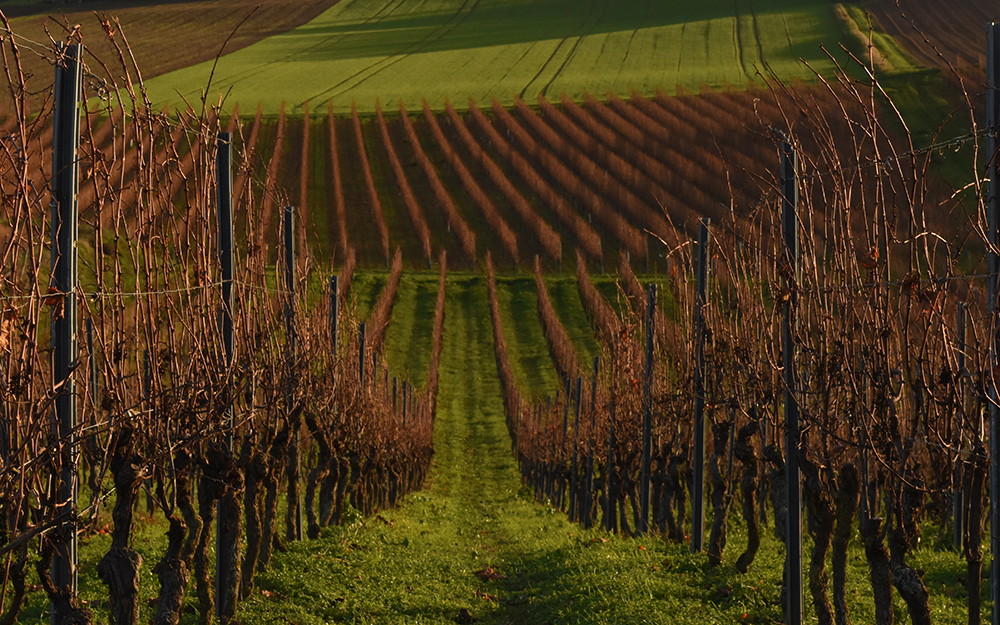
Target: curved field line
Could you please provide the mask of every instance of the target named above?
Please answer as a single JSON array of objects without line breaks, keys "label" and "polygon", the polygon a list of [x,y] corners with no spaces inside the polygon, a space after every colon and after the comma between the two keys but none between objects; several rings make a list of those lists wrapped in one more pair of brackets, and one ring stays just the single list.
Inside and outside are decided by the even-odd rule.
[{"label": "curved field line", "polygon": [[626,49],[618,74],[619,78],[621,77],[622,71],[626,64],[631,53],[632,44],[637,34],[644,26],[648,20],[650,12],[652,8],[651,4],[652,0],[646,2],[646,12],[641,24],[643,25],[634,29],[631,34]]},{"label": "curved field line", "polygon": [[[312,46],[303,50],[297,50],[293,53],[252,67],[243,72],[236,72],[231,77],[232,82],[252,77],[265,71],[270,66],[290,61],[305,52],[327,44],[332,41],[336,41],[348,37],[348,34],[336,35],[323,39]],[[398,8],[406,3],[406,0],[397,0],[388,3],[372,16],[361,23],[365,25],[381,22],[386,19]],[[385,15],[381,15],[381,13],[388,11]]]},{"label": "curved field line", "polygon": [[[595,27],[600,24],[605,14],[610,3],[601,3],[602,10],[600,14],[593,22],[589,30],[578,36],[572,48],[560,66],[550,78],[541,91],[542,94],[547,94],[552,84],[560,75],[566,67],[575,56],[580,45],[586,37],[593,33]],[[593,15],[595,6],[591,3],[587,18],[584,23],[588,22]],[[523,99],[527,86],[522,92],[520,96]]]},{"label": "curved field line", "polygon": [[[464,11],[470,0],[465,0],[462,5],[446,22],[421,39],[411,44],[401,52],[384,58],[371,65],[358,71],[334,85],[317,94],[313,98],[334,98],[372,78],[380,72],[405,59],[432,43],[438,41],[467,19],[477,7],[481,0],[475,0],[469,10]],[[365,73],[369,73],[363,78],[354,82],[337,92],[337,89]],[[450,23],[464,13],[464,16],[454,23]]]},{"label": "curved field line", "polygon": [[742,70],[745,75],[749,75],[747,69],[743,52],[743,46],[741,30],[739,4],[739,0],[733,0],[733,24],[734,44],[737,61]]}]

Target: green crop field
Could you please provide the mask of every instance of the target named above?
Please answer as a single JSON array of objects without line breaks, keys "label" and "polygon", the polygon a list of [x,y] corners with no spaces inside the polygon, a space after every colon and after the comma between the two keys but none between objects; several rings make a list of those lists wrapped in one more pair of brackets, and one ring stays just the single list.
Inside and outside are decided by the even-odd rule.
[{"label": "green crop field", "polygon": [[[672,92],[678,85],[694,91],[704,84],[717,88],[760,80],[756,73],[772,71],[783,80],[812,79],[814,73],[799,60],[804,58],[818,72],[830,73],[833,65],[819,46],[835,51],[845,35],[831,2],[823,0],[759,0],[753,3],[712,0],[697,3],[627,0],[611,3],[595,0],[445,0],[380,2],[372,0],[343,0],[309,23],[220,58],[209,90],[212,98],[225,95],[228,102],[261,103],[272,113],[285,101],[291,112],[301,111],[304,101],[333,102],[336,112],[347,112],[353,100],[362,112],[372,112],[377,100],[390,107],[399,99],[416,111],[423,99],[440,110],[446,98],[462,108],[470,97],[485,103],[495,97],[508,105],[515,94],[530,98],[540,92],[555,97],[564,92],[576,100],[585,92],[638,90],[650,95],[658,86]],[[198,100],[209,81],[213,62],[205,62],[149,80],[149,94],[157,106]]]}]

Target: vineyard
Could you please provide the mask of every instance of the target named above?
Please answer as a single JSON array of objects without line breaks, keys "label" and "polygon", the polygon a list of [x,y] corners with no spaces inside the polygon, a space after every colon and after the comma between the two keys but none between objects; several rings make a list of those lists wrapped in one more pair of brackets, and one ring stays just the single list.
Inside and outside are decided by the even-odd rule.
[{"label": "vineyard", "polygon": [[[683,622],[981,622],[992,610],[989,539],[998,526],[996,456],[996,278],[997,116],[959,137],[916,146],[877,85],[842,73],[814,85],[773,83],[740,91],[566,93],[555,79],[533,99],[375,102],[341,111],[327,95],[269,113],[196,98],[180,116],[155,109],[126,44],[105,21],[110,58],[76,45],[51,49],[58,79],[40,107],[32,103],[15,36],[3,40],[11,103],[2,116],[0,323],[0,624],[50,617],[54,623],[393,622],[403,618],[429,622],[629,622],[646,617]],[[938,151],[966,145],[986,158],[966,164],[969,187],[957,194],[936,173]]]},{"label": "vineyard", "polygon": [[[249,193],[263,207],[257,234],[266,243],[275,239],[277,205],[298,205],[307,243],[321,262],[338,264],[351,252],[361,268],[387,267],[395,246],[401,247],[405,267],[427,269],[440,249],[446,250],[454,266],[481,268],[487,250],[504,270],[532,270],[537,255],[548,271],[573,266],[577,248],[595,268],[614,267],[623,250],[644,274],[666,271],[666,253],[679,242],[677,232],[693,233],[701,216],[723,220],[757,202],[774,180],[767,164],[774,159],[774,143],[765,130],[801,107],[833,113],[840,105],[837,91],[806,87],[794,94],[761,90],[643,98],[634,92],[626,101],[609,92],[604,102],[591,97],[578,104],[564,96],[556,103],[539,96],[536,109],[519,99],[511,112],[494,102],[488,110],[470,102],[464,115],[449,104],[443,113],[434,113],[426,103],[417,115],[401,107],[393,116],[379,108],[375,118],[335,116],[329,107],[293,119],[282,112],[274,119],[237,110],[223,125],[234,133],[234,147],[249,155],[240,165],[236,194]],[[114,119],[97,112],[93,115],[94,136],[105,154],[123,139]],[[187,172],[198,155],[194,147],[180,149],[172,166]],[[848,123],[831,118],[830,141],[849,137]],[[127,174],[122,184],[127,191],[142,182]],[[723,149],[717,137],[737,138]],[[125,163],[140,148],[126,148]]]}]

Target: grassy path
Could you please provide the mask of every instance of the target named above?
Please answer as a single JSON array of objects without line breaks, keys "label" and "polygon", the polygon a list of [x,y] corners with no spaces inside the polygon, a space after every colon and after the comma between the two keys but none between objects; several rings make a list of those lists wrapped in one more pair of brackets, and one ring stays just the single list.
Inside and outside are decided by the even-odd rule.
[{"label": "grassy path", "polygon": [[[709,568],[704,554],[690,555],[688,545],[667,544],[658,537],[622,538],[570,524],[563,513],[533,501],[530,492],[520,485],[518,469],[510,453],[494,359],[485,280],[482,275],[454,274],[449,279],[433,466],[426,490],[410,495],[402,506],[367,519],[348,509],[342,526],[327,528],[320,539],[288,544],[288,552],[276,553],[269,570],[258,578],[256,591],[240,605],[237,623],[268,625],[338,623],[453,623],[461,610],[468,610],[478,624],[570,624],[663,623],[696,625],[781,622],[778,594],[784,551],[769,527],[764,531],[762,549],[747,575],[738,574],[731,565],[746,545],[746,533],[735,509],[730,516],[729,540],[721,567]],[[925,546],[912,555],[912,566],[926,570],[935,623],[966,623],[963,590],[964,562],[926,527]],[[158,585],[152,568],[163,553],[165,525],[161,518],[140,524],[134,545],[145,560],[139,576],[143,623],[152,613]],[[106,623],[107,592],[95,576],[96,563],[109,549],[110,536],[103,532],[81,544],[81,595]],[[855,540],[849,555],[848,598],[855,623],[875,622],[864,554]],[[401,318],[420,315],[437,284],[428,273],[403,282],[396,331],[403,335],[427,333]],[[45,596],[33,586],[20,623],[48,622]],[[182,625],[197,623],[193,588],[189,588]],[[394,345],[390,334],[390,362],[406,355],[405,340]],[[475,573],[491,566],[502,578],[482,581]],[[895,594],[895,611],[901,621],[905,619],[905,606]]]},{"label": "grassy path", "polygon": [[[438,418],[435,434],[435,456],[430,488],[409,498],[408,505],[365,521],[359,518],[341,528],[333,528],[319,541],[294,545],[290,553],[278,558],[261,584],[272,596],[256,595],[247,604],[247,622],[327,622],[331,621],[449,623],[464,607],[483,623],[546,622],[562,607],[565,597],[539,597],[531,590],[535,583],[526,571],[540,567],[549,576],[560,573],[553,551],[572,543],[579,531],[560,514],[533,502],[529,493],[521,490],[516,464],[510,454],[494,360],[485,281],[481,276],[450,278]],[[489,565],[509,578],[483,583],[473,574]]]},{"label": "grassy path", "polygon": [[[689,556],[686,546],[665,545],[658,540],[638,541],[607,536],[569,523],[561,512],[533,501],[530,492],[520,486],[518,468],[510,453],[495,368],[485,280],[480,274],[449,277],[439,408],[435,431],[435,458],[428,489],[410,496],[404,506],[366,520],[350,514],[342,527],[328,528],[321,539],[290,545],[290,552],[276,556],[271,570],[259,579],[259,590],[242,605],[241,623],[451,623],[463,608],[482,624],[499,623],[735,622],[747,611],[774,615],[774,609],[764,603],[757,579],[732,582],[742,590],[730,592],[718,606],[711,601],[721,578],[733,577],[732,570],[707,571],[703,557]],[[474,573],[490,566],[506,578],[482,581]]]},{"label": "grassy path", "polygon": [[[746,545],[745,529],[733,510],[724,565],[710,569],[703,554],[690,555],[688,545],[668,544],[655,537],[628,540],[570,524],[563,513],[532,500],[531,493],[520,485],[519,472],[509,447],[495,367],[485,279],[482,275],[452,274],[449,278],[434,461],[427,489],[409,496],[402,507],[365,519],[349,510],[343,526],[328,528],[319,540],[291,544],[287,553],[277,554],[270,570],[258,579],[258,591],[242,604],[239,622],[268,624],[359,623],[454,623],[461,610],[468,610],[478,624],[625,623],[733,624],[781,622],[777,602],[784,551],[769,528],[764,532],[762,548],[748,575],[738,574],[731,565]],[[963,623],[961,600],[950,597],[964,568],[957,557],[947,550],[926,549],[914,553],[914,564],[935,572],[928,575],[936,622]],[[854,543],[849,572],[851,612],[858,622],[873,622],[872,603],[863,554]],[[434,290],[429,278],[410,282],[401,292],[403,308],[414,308]],[[491,566],[503,578],[482,580],[475,574]],[[392,350],[390,361],[406,357],[405,350]],[[402,323],[396,330],[404,335],[417,331]],[[905,607],[897,595],[896,615],[905,615]],[[415,314],[400,309],[399,316]]]}]

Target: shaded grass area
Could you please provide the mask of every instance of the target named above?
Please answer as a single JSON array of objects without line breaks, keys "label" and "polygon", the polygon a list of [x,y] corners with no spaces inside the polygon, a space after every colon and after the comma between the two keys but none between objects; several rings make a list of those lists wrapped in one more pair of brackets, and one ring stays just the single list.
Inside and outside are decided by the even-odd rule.
[{"label": "shaded grass area", "polygon": [[[271,571],[259,579],[269,596],[259,592],[243,605],[241,619],[257,623],[452,623],[462,608],[484,624],[601,623],[779,623],[778,594],[784,550],[769,527],[764,533],[762,550],[749,574],[739,575],[731,566],[746,544],[745,528],[733,511],[724,565],[708,568],[703,554],[690,555],[688,546],[669,544],[654,536],[635,540],[585,530],[569,523],[560,511],[532,501],[530,492],[519,485],[518,469],[509,452],[493,355],[485,280],[477,275],[452,275],[448,282],[447,319],[433,469],[429,489],[409,496],[404,506],[366,520],[351,514],[344,526],[326,530],[320,540],[292,545],[288,554],[277,554]],[[964,563],[951,551],[928,547],[913,554],[912,565],[927,569],[936,623],[966,622],[958,580],[964,573]],[[849,558],[849,600],[855,622],[873,622],[874,614],[864,555],[855,542]],[[481,581],[474,573],[490,566],[505,578]],[[896,615],[905,621],[905,606],[897,596]]]},{"label": "shaded grass area", "polygon": [[392,319],[387,331],[385,342],[385,355],[393,374],[408,378],[418,389],[427,383],[427,371],[433,346],[433,335],[435,310],[438,293],[439,275],[434,272],[405,272],[401,278],[393,310]]},{"label": "shaded grass area", "polygon": [[354,307],[356,318],[360,321],[364,321],[368,318],[388,280],[388,272],[367,271],[356,273],[352,281],[349,297],[349,305]]},{"label": "shaded grass area", "polygon": [[587,375],[594,357],[601,355],[601,348],[594,335],[594,331],[589,322],[580,299],[579,290],[575,277],[567,276],[555,276],[549,275],[545,280],[550,300],[556,313],[567,332],[575,348],[582,371],[582,375]]},{"label": "shaded grass area", "polygon": [[508,356],[518,387],[525,395],[525,399],[554,394],[561,386],[549,352],[541,322],[538,316],[537,292],[533,276],[497,276],[497,297],[503,324]]}]

